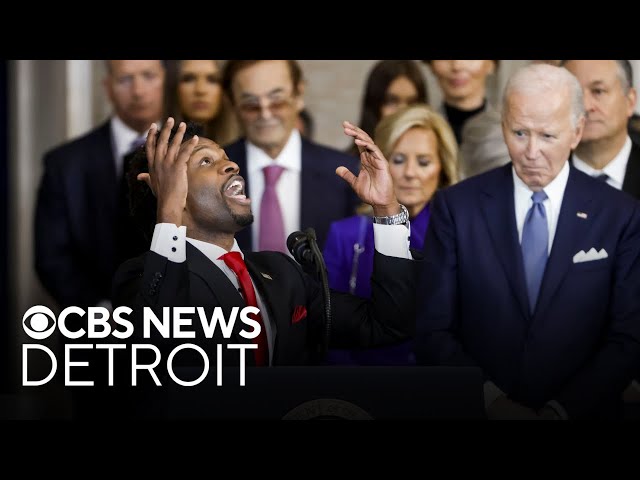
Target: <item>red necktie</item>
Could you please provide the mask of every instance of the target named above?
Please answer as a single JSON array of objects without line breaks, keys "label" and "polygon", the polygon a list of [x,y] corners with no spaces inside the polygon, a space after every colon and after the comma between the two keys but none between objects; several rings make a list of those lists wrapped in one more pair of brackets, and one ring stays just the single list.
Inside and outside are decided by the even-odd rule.
[{"label": "red necktie", "polygon": [[[219,257],[236,275],[239,281],[244,299],[247,305],[258,308],[257,299],[250,276],[243,258],[239,252],[229,252]],[[255,361],[257,366],[267,366],[269,362],[269,352],[266,331],[261,314],[252,315],[253,319],[259,323],[261,327],[261,331],[259,335],[252,340],[259,346],[255,351]]]}]

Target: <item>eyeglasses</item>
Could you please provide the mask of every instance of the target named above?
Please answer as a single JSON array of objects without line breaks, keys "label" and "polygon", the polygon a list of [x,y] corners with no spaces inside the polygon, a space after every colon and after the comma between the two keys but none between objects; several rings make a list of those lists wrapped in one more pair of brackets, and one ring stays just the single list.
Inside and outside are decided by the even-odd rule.
[{"label": "eyeglasses", "polygon": [[[293,96],[273,95],[275,96],[258,97],[239,103],[238,106],[239,110],[245,115],[250,116],[257,116],[262,112],[263,108],[268,108],[273,115],[281,113],[287,109],[290,108],[294,100]],[[266,103],[263,102],[263,97],[266,101]]]}]

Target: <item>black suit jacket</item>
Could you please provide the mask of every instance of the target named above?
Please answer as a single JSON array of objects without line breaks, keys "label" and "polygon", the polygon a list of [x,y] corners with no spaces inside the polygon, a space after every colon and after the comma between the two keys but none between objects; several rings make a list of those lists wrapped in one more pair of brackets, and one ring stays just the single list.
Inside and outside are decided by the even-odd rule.
[{"label": "black suit jacket", "polygon": [[117,195],[117,184],[109,122],[107,122],[82,137],[47,152],[44,157],[45,170],[39,187],[35,218],[35,264],[40,280],[52,296],[62,307],[73,305],[84,307],[95,305],[100,299],[109,299],[112,275],[115,269],[113,232]]},{"label": "black suit jacket", "polygon": [[[221,307],[227,320],[233,308],[246,306],[242,297],[222,271],[196,248],[187,242],[187,261],[182,263],[175,263],[152,251],[122,264],[114,278],[114,306],[125,305],[135,309],[132,315],[135,331],[131,341],[156,344],[168,351],[185,340],[165,340],[157,336],[145,340],[136,335],[142,335],[141,307],[152,307],[160,316],[164,306],[202,306],[210,320],[214,307]],[[266,305],[270,319],[275,322],[277,331],[273,354],[273,365],[305,365],[315,363],[319,346],[324,336],[323,300],[319,284],[304,272],[296,262],[286,255],[275,252],[245,253],[245,262],[252,278]],[[331,291],[332,321],[330,344],[339,347],[366,347],[399,341],[413,334],[415,319],[415,283],[420,261],[388,257],[376,252],[372,280],[372,301],[338,292]],[[216,359],[213,344],[251,343],[238,334],[245,324],[237,320],[231,338],[224,338],[218,328],[213,339],[203,339],[198,317],[196,313],[193,325],[197,333],[193,343],[199,344]],[[223,366],[239,365],[239,352],[225,349],[223,351]],[[294,323],[294,309],[300,306],[306,308],[307,317]],[[247,365],[254,365],[253,355],[246,355]]]},{"label": "black suit jacket", "polygon": [[[134,157],[135,151],[125,154],[123,161],[123,169],[122,176],[118,179],[114,225],[113,229],[114,239],[114,260],[116,268],[126,260],[139,256],[149,250],[152,238],[153,227],[156,222],[156,198],[150,195],[138,200],[137,208],[146,211],[144,215],[131,216],[131,191],[128,179]],[[133,182],[139,182],[132,179]]]},{"label": "black suit jacket", "polygon": [[[95,387],[81,390],[74,400],[74,415],[81,417],[163,417],[188,407],[189,396],[177,402],[171,393],[183,389],[168,376],[166,365],[169,353],[178,345],[186,343],[196,344],[206,352],[210,363],[209,372],[202,385],[188,388],[189,394],[215,395],[207,385],[215,381],[218,360],[226,367],[237,367],[239,363],[239,350],[228,350],[225,345],[251,342],[238,334],[245,324],[237,320],[229,338],[224,338],[218,325],[212,339],[204,338],[198,315],[194,315],[192,323],[197,338],[183,339],[164,339],[156,334],[144,339],[141,315],[144,307],[151,307],[158,318],[162,318],[163,307],[182,306],[202,307],[209,320],[215,307],[221,307],[225,319],[229,319],[232,308],[246,306],[243,298],[222,271],[197,249],[187,242],[186,262],[177,264],[151,251],[122,264],[114,276],[114,307],[125,305],[134,309],[128,317],[134,325],[134,334],[126,340],[127,349],[114,351],[114,387],[107,387],[107,358],[104,351],[92,350],[75,351],[75,360],[88,360],[93,367],[90,378],[86,372],[82,379],[95,379]],[[323,301],[319,285],[288,256],[277,252],[245,253],[245,261],[255,285],[266,305],[270,319],[277,325],[273,357],[273,366],[303,366],[319,362],[318,348],[324,337]],[[420,252],[412,252],[417,261],[388,257],[376,252],[372,280],[372,300],[331,291],[332,318],[331,341],[332,346],[369,346],[399,341],[413,335],[415,322],[415,282],[422,263]],[[161,353],[159,364],[153,369],[162,385],[157,387],[147,372],[138,373],[136,386],[132,387],[131,353],[133,343],[155,345]],[[179,377],[185,380],[184,371],[202,373],[203,358],[192,350],[184,349],[172,359],[174,371],[180,371]],[[139,349],[136,361],[138,365],[154,363],[156,355],[149,349]],[[307,317],[294,322],[294,310],[300,306],[306,307]],[[247,367],[254,365],[254,356],[248,353],[245,357]],[[223,344],[221,359],[217,357],[217,344]]]},{"label": "black suit jacket", "polygon": [[640,146],[632,141],[632,146],[627,165],[624,178],[622,190],[628,193],[634,197],[640,200]]},{"label": "black suit jacket", "polygon": [[[632,146],[625,173],[622,190],[630,194],[635,198],[640,200],[640,146],[633,140],[640,139],[640,137],[637,131],[633,132],[630,129],[629,133],[632,138]],[[636,381],[640,379],[640,366],[636,375]],[[640,418],[640,413],[636,413],[634,418]]]},{"label": "black suit jacket", "polygon": [[[312,226],[315,230],[319,246],[323,248],[331,222],[353,215],[359,200],[349,185],[341,178],[336,175],[335,171],[338,166],[345,166],[357,175],[359,168],[359,159],[334,149],[319,145],[302,138],[301,169],[300,228],[305,229]],[[247,174],[246,140],[242,139],[224,148],[228,157],[240,167],[240,173],[245,179],[245,188],[251,198],[251,188]],[[252,251],[252,228],[246,228],[237,234],[236,238],[241,249],[245,252]]]}]

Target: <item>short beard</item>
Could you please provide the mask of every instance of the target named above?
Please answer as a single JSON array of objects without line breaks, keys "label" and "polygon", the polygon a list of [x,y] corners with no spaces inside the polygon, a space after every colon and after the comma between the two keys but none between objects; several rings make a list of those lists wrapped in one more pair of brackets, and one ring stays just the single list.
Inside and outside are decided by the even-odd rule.
[{"label": "short beard", "polygon": [[254,220],[253,214],[251,212],[247,214],[237,214],[232,211],[230,211],[231,216],[233,220],[240,228],[244,228],[252,224]]},{"label": "short beard", "polygon": [[253,214],[250,209],[248,214],[238,214],[234,212],[231,206],[228,202],[223,190],[221,193],[224,207],[235,224],[240,230],[252,224],[254,219]]}]

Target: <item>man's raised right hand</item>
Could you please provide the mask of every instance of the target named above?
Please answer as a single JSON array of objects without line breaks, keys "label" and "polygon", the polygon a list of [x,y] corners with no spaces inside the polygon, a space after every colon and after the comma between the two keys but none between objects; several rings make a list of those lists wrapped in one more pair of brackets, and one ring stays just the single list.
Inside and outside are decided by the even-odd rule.
[{"label": "man's raised right hand", "polygon": [[188,190],[187,167],[190,156],[198,142],[198,136],[194,136],[191,140],[182,144],[186,124],[181,122],[170,144],[169,139],[175,120],[170,116],[165,123],[159,135],[157,135],[157,125],[153,123],[149,131],[145,145],[146,154],[148,162],[149,173],[142,173],[137,176],[138,180],[146,182],[157,199],[157,223],[171,223],[181,226],[182,222],[182,214],[185,208]]}]

